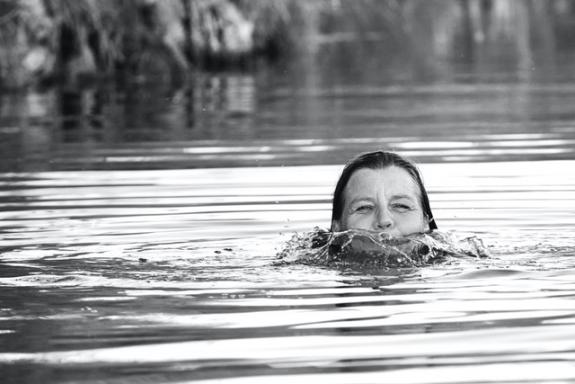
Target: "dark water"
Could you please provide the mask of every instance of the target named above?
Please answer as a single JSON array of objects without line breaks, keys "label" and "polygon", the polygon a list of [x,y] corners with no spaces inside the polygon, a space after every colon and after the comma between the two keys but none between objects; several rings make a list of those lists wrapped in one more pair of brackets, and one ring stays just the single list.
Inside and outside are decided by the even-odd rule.
[{"label": "dark water", "polygon": [[[115,383],[246,382],[407,383],[570,382],[575,380],[575,175],[575,112],[575,74],[568,55],[525,67],[512,64],[440,62],[422,69],[392,63],[384,69],[375,63],[337,68],[311,63],[283,70],[196,77],[192,86],[179,91],[134,84],[129,92],[106,88],[1,96],[0,112],[0,371],[3,383]],[[344,161],[358,152],[381,147],[398,151],[419,161],[440,230],[480,235],[494,256],[488,259],[453,257],[436,266],[365,271],[300,265],[276,265],[276,255],[291,235],[329,224],[331,192]]]}]

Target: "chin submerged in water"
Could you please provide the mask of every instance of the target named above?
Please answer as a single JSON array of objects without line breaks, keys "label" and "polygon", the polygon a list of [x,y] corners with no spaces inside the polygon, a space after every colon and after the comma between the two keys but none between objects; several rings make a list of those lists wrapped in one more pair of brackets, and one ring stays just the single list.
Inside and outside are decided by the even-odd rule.
[{"label": "chin submerged in water", "polygon": [[436,230],[425,233],[417,233],[402,237],[393,237],[383,232],[376,232],[353,229],[341,232],[335,232],[327,231],[316,228],[313,232],[301,235],[295,235],[287,244],[284,250],[278,255],[281,261],[324,266],[343,267],[376,268],[418,267],[443,262],[448,256],[489,257],[489,252],[480,239],[474,236],[467,236],[461,237],[454,234],[441,232]]},{"label": "chin submerged in water", "polygon": [[317,230],[300,238],[296,237],[280,255],[282,259],[289,260],[290,250],[299,262],[328,265],[343,264],[377,267],[398,267],[419,266],[442,260],[448,255],[460,254],[482,257],[487,255],[487,251],[479,239],[472,237],[457,239],[450,235],[437,231],[437,225],[433,217],[427,193],[418,170],[414,164],[395,153],[380,151],[361,154],[345,166],[335,188],[333,199],[331,227],[330,231]]}]

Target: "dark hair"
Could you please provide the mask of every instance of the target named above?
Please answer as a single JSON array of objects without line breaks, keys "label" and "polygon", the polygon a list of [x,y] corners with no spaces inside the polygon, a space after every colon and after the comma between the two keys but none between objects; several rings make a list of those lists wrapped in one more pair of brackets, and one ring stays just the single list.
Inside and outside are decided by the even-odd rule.
[{"label": "dark hair", "polygon": [[332,216],[331,226],[333,231],[333,224],[341,219],[344,205],[344,192],[349,180],[354,172],[362,168],[375,169],[383,169],[390,166],[396,166],[401,168],[408,172],[408,173],[418,185],[420,192],[420,201],[424,214],[428,221],[429,229],[434,230],[438,228],[432,214],[428,196],[417,167],[413,163],[397,154],[385,151],[376,151],[361,154],[346,164],[338,181],[333,195]]}]

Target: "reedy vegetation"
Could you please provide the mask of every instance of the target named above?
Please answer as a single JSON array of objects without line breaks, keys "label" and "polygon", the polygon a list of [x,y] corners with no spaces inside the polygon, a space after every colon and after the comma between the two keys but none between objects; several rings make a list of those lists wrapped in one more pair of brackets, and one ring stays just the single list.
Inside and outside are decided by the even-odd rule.
[{"label": "reedy vegetation", "polygon": [[141,78],[159,77],[168,80],[175,74],[185,75],[192,69],[211,69],[234,65],[244,65],[260,58],[274,59],[313,53],[319,45],[345,40],[360,39],[380,39],[415,50],[424,45],[429,46],[438,54],[449,55],[455,45],[463,39],[468,44],[483,44],[488,40],[507,39],[523,51],[538,41],[550,46],[558,44],[561,31],[570,27],[575,6],[568,0],[425,0],[96,0],[0,0],[0,87],[16,87],[44,79],[76,80],[83,76],[115,76]]}]

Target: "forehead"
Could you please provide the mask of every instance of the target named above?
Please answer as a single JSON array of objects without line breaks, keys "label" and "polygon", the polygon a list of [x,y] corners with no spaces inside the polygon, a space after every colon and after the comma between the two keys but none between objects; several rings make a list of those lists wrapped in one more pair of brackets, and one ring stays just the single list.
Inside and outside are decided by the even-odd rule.
[{"label": "forehead", "polygon": [[363,168],[354,172],[350,178],[346,186],[344,195],[346,200],[358,197],[366,197],[383,192],[386,197],[398,195],[406,195],[415,198],[419,198],[420,194],[419,188],[416,182],[408,172],[402,168],[395,166],[391,166],[381,169],[375,169]]}]

